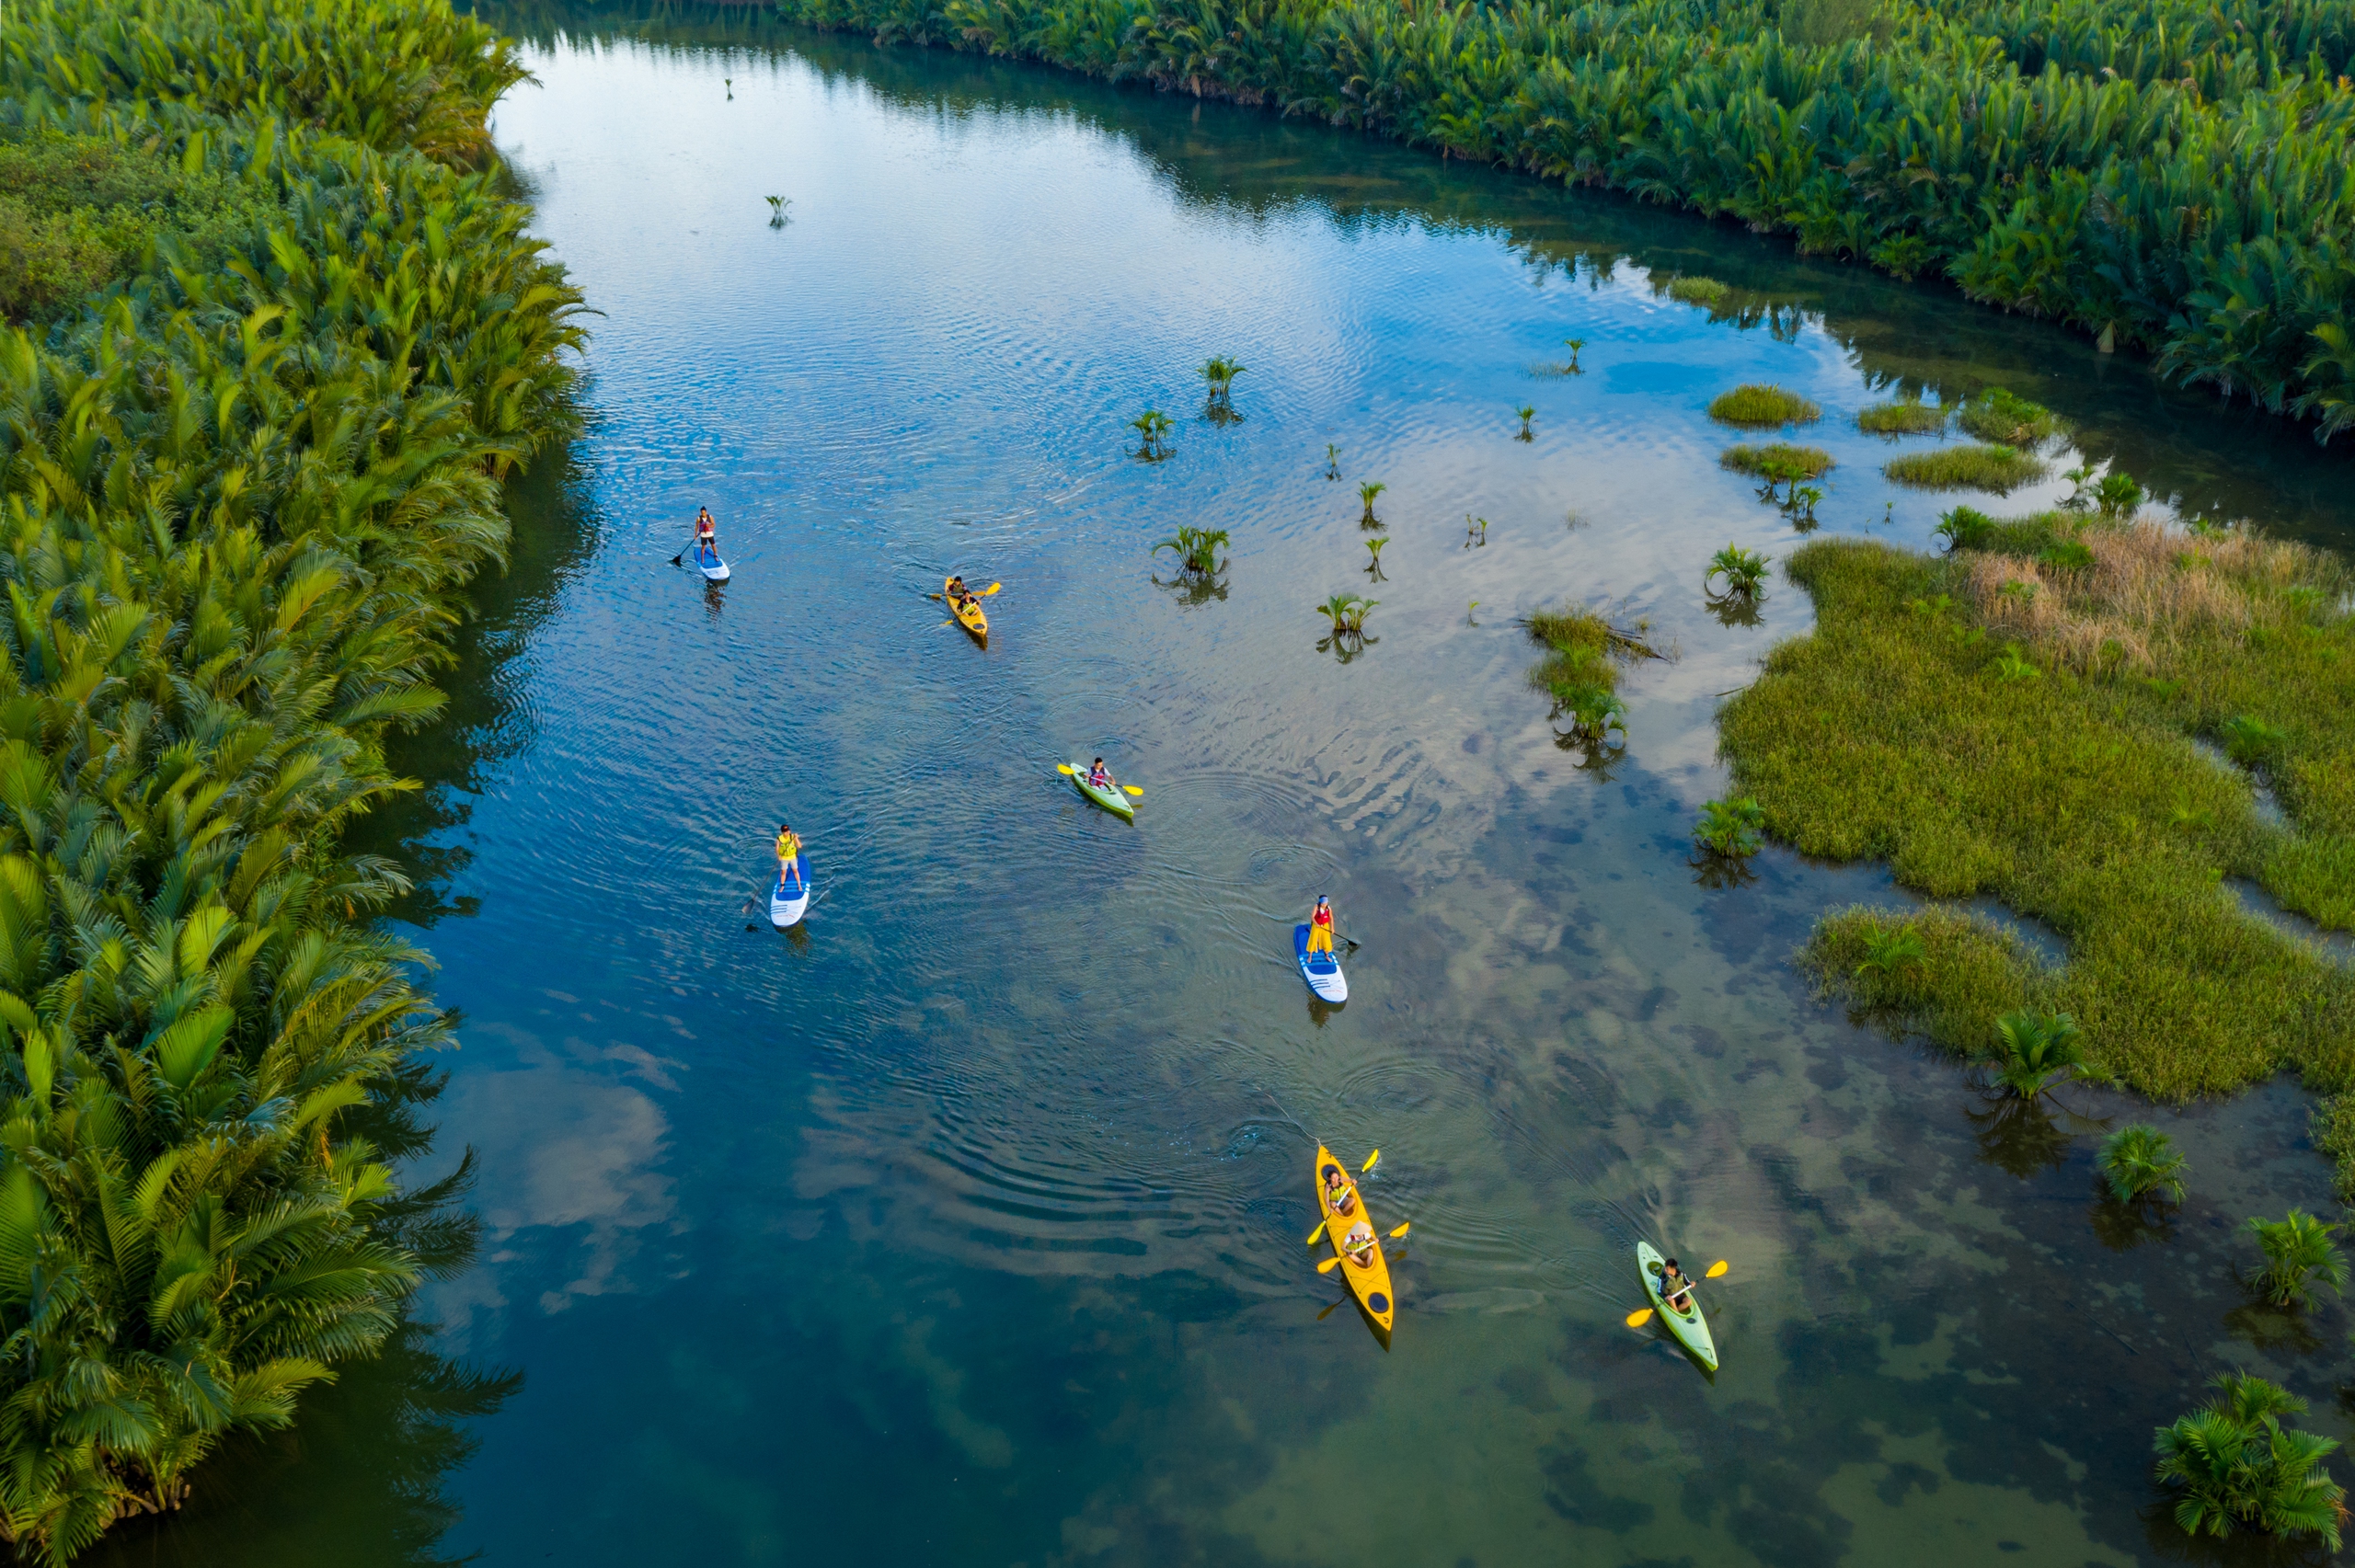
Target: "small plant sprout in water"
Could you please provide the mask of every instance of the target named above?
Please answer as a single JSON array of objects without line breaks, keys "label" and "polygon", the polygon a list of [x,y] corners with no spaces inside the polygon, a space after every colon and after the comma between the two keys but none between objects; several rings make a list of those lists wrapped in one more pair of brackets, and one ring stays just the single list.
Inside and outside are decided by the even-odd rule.
[{"label": "small plant sprout in water", "polygon": [[2127,474],[2113,472],[2104,475],[2095,488],[2094,499],[2102,516],[2115,518],[2130,517],[2140,509],[2145,498],[2144,489]]},{"label": "small plant sprout in water", "polygon": [[1328,635],[1317,644],[1318,651],[1334,650],[1339,652],[1346,662],[1370,641],[1365,635],[1364,625],[1367,615],[1379,601],[1343,592],[1331,595],[1328,600],[1314,608],[1315,612],[1327,618],[1329,624]]},{"label": "small plant sprout in water", "polygon": [[1246,369],[1240,362],[1223,356],[1214,356],[1203,363],[1197,372],[1206,382],[1208,395],[1203,416],[1214,424],[1223,425],[1239,421],[1243,417],[1234,409],[1231,396],[1234,379]]},{"label": "small plant sprout in water", "polygon": [[2248,1281],[2269,1302],[2280,1308],[2304,1308],[2318,1286],[2339,1294],[2347,1282],[2347,1270],[2333,1239],[2339,1227],[2294,1207],[2280,1221],[2251,1218],[2246,1227],[2257,1239],[2264,1261]]},{"label": "small plant sprout in water", "polygon": [[1225,563],[1215,558],[1217,550],[1229,543],[1229,533],[1223,530],[1204,530],[1180,525],[1175,537],[1155,543],[1151,553],[1156,555],[1166,548],[1178,555],[1180,575],[1186,577],[1207,578],[1223,569]]},{"label": "small plant sprout in water", "polygon": [[1328,481],[1337,481],[1342,477],[1338,463],[1339,448],[1335,443],[1327,443],[1326,450],[1327,463],[1326,476]]},{"label": "small plant sprout in water", "polygon": [[1140,436],[1141,447],[1134,455],[1142,461],[1159,462],[1171,455],[1166,440],[1172,424],[1167,417],[1157,410],[1149,408],[1129,424]]},{"label": "small plant sprout in water", "polygon": [[1995,1036],[1984,1048],[1984,1059],[1992,1076],[1992,1086],[2013,1097],[2031,1100],[2048,1092],[2056,1082],[2079,1076],[2085,1061],[2081,1031],[2070,1014],[2020,1008],[1995,1020]]},{"label": "small plant sprout in water", "polygon": [[1822,486],[1814,485],[1793,485],[1785,510],[1790,515],[1792,525],[1802,532],[1810,532],[1819,525],[1815,509],[1826,494]]},{"label": "small plant sprout in water", "polygon": [[2321,1462],[2339,1448],[2335,1439],[2283,1427],[2280,1416],[2303,1413],[2307,1403],[2261,1378],[2224,1372],[2214,1380],[2220,1398],[2156,1431],[2156,1479],[2177,1495],[2172,1517],[2188,1535],[2223,1538],[2237,1528],[2284,1537],[2318,1536],[2334,1554],[2339,1548],[2344,1490],[2332,1482]]},{"label": "small plant sprout in water", "polygon": [[1476,518],[1470,514],[1466,514],[1467,531],[1464,548],[1484,547],[1486,543],[1486,532],[1489,522],[1484,518]]},{"label": "small plant sprout in water", "polygon": [[1770,561],[1764,555],[1743,550],[1731,544],[1711,556],[1710,568],[1705,578],[1705,593],[1714,592],[1712,585],[1721,577],[1725,579],[1724,594],[1727,598],[1752,601],[1759,598]]},{"label": "small plant sprout in water", "polygon": [[1468,601],[1467,612],[1467,624],[1477,626],[1476,611],[1481,601],[1475,600]]},{"label": "small plant sprout in water", "polygon": [[1694,839],[1706,853],[1725,859],[1745,859],[1756,853],[1762,845],[1764,812],[1754,797],[1743,796],[1729,800],[1708,800],[1694,829]]},{"label": "small plant sprout in water", "polygon": [[1893,500],[1886,500],[1885,505],[1885,510],[1882,521],[1884,526],[1893,525],[1893,516],[1894,505]]},{"label": "small plant sprout in water", "polygon": [[771,210],[770,227],[782,228],[790,221],[788,211],[791,204],[790,199],[780,196],[773,195],[764,198]]},{"label": "small plant sprout in water", "polygon": [[2101,1143],[2096,1162],[2113,1196],[2121,1203],[2135,1203],[2154,1195],[2180,1203],[2186,1188],[2181,1174],[2187,1163],[2167,1135],[2146,1124],[2132,1124],[2111,1134]]},{"label": "small plant sprout in water", "polygon": [[1516,439],[1526,443],[1534,440],[1532,423],[1536,411],[1534,406],[1523,405],[1517,407],[1515,411],[1522,422]]},{"label": "small plant sprout in water", "polygon": [[1573,338],[1564,339],[1565,346],[1569,349],[1570,357],[1568,369],[1573,373],[1582,373],[1579,357],[1586,339]]},{"label": "small plant sprout in water", "polygon": [[1380,525],[1374,510],[1374,499],[1386,489],[1386,486],[1378,482],[1364,482],[1358,487],[1362,504],[1361,527],[1374,527]]},{"label": "small plant sprout in water", "polygon": [[1370,564],[1366,569],[1370,578],[1376,581],[1385,580],[1381,568],[1381,552],[1389,541],[1388,535],[1379,535],[1365,541],[1370,553]]}]

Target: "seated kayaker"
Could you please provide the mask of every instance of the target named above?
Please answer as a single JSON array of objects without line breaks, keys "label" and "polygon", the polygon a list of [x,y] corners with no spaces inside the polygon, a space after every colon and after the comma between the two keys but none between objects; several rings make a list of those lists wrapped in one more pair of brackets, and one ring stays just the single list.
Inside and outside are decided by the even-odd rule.
[{"label": "seated kayaker", "polygon": [[1321,952],[1327,955],[1333,954],[1333,912],[1326,897],[1319,895],[1312,915],[1307,950],[1312,955]]},{"label": "seated kayaker", "polygon": [[1326,1202],[1332,1213],[1346,1216],[1355,1207],[1355,1194],[1338,1165],[1328,1165],[1326,1169]]},{"label": "seated kayaker", "polygon": [[775,847],[779,865],[779,882],[788,880],[798,868],[798,859],[800,847],[800,841],[787,823],[781,821]]},{"label": "seated kayaker", "polygon": [[1659,1277],[1659,1287],[1663,1301],[1681,1314],[1689,1314],[1691,1308],[1692,1281],[1681,1272],[1676,1259],[1671,1258],[1665,1260]]},{"label": "seated kayaker", "polygon": [[1341,1246],[1353,1264],[1361,1268],[1370,1266],[1375,1242],[1374,1232],[1368,1222],[1361,1219],[1345,1237]]},{"label": "seated kayaker", "polygon": [[1092,765],[1087,775],[1087,782],[1092,788],[1106,789],[1112,787],[1112,780],[1102,758],[1098,756]]},{"label": "seated kayaker", "polygon": [[945,591],[947,598],[953,603],[960,603],[968,593],[967,585],[960,576],[952,576],[946,583]]}]

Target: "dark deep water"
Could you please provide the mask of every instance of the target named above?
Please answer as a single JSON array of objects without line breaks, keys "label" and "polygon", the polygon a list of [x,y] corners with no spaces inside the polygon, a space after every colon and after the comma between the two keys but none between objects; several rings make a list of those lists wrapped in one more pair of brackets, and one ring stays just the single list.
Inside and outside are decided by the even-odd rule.
[{"label": "dark deep water", "polygon": [[[440,1106],[443,1159],[477,1152],[483,1261],[423,1303],[439,1328],[319,1401],[298,1433],[204,1471],[190,1515],[93,1554],[103,1562],[887,1563],[2127,1563],[2181,1555],[2148,1481],[2150,1435],[2227,1366],[2282,1379],[2340,1436],[2345,1314],[2274,1315],[2234,1284],[2246,1215],[2332,1205],[2294,1084],[2179,1115],[2086,1090],[2023,1120],[1978,1097],[1954,1063],[1887,1041],[1813,1002],[1786,959],[1823,908],[1890,893],[1884,874],[1765,855],[1747,886],[1703,887],[1685,858],[1691,818],[1721,786],[1712,711],[1809,612],[1779,582],[1756,625],[1722,625],[1701,600],[1707,555],[1729,540],[1783,556],[1798,540],[1717,457],[1706,399],[1740,380],[1779,380],[1825,406],[1808,438],[1837,454],[1822,530],[1926,544],[1946,498],[1887,488],[1853,413],[1896,384],[2033,395],[2178,508],[2338,541],[2355,517],[2343,458],[2062,335],[1707,224],[1239,110],[939,53],[891,52],[736,17],[544,36],[498,134],[539,190],[540,227],[596,305],[592,436],[517,490],[517,562],[483,591],[449,722],[413,749],[433,793],[403,824],[436,880],[411,913],[467,1026]],[[1624,757],[1558,747],[1515,617],[1547,602],[1613,600],[1683,653],[1632,673]],[[1392,1243],[1401,1312],[1387,1354],[1312,1265],[1309,1161],[1317,1140],[1384,1158],[1365,1191]],[[2123,1227],[2095,1199],[2092,1132],[2139,1115],[2173,1130],[2191,1159],[2192,1196],[2171,1229]],[[1630,1331],[1636,1240],[1734,1268],[1706,1298],[1725,1368],[1707,1380],[1655,1330]],[[1289,926],[1324,891],[1359,941],[1346,1009],[1315,1005],[1292,968]],[[808,834],[819,901],[789,936],[744,911],[781,814]],[[1149,547],[1187,522],[1232,532],[1232,565],[1215,593],[1172,589]],[[1146,793],[1133,827],[1086,806],[1052,764],[1101,752]],[[952,569],[1003,583],[984,650],[922,596]],[[668,564],[698,502],[713,507],[736,579],[714,591]],[[1377,597],[1363,652],[1337,658],[1309,606],[1338,589]],[[1749,314],[1719,320],[1648,287],[1683,269],[1754,291]],[[1196,363],[1238,356],[1237,424],[1202,421]],[[1137,464],[1124,422],[1150,405],[1178,418],[1171,462]],[[1370,581],[1355,488],[1380,480],[1386,581]],[[1575,335],[1584,375],[1533,377]]]}]

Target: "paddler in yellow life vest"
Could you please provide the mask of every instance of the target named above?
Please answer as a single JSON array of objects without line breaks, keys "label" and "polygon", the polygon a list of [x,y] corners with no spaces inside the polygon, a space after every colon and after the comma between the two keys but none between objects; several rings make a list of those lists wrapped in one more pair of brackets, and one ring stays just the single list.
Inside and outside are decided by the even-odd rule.
[{"label": "paddler in yellow life vest", "polygon": [[1312,955],[1321,952],[1330,956],[1334,952],[1333,933],[1333,912],[1326,897],[1320,895],[1313,910],[1306,952]]},{"label": "paddler in yellow life vest", "polygon": [[1375,1238],[1373,1228],[1361,1218],[1343,1240],[1342,1248],[1355,1265],[1361,1268],[1370,1266]]},{"label": "paddler in yellow life vest", "polygon": [[775,851],[779,865],[779,880],[783,883],[797,867],[801,842],[787,824],[781,821],[775,847]]},{"label": "paddler in yellow life vest", "polygon": [[1355,1207],[1354,1191],[1350,1186],[1344,1174],[1338,1165],[1327,1165],[1325,1196],[1327,1207],[1334,1214],[1346,1216]]}]

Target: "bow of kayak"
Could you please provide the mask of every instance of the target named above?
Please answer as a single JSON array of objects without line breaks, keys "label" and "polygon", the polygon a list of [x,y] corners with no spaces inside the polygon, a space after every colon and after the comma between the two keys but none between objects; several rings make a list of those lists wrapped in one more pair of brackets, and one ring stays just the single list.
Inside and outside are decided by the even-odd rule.
[{"label": "bow of kayak", "polygon": [[1310,925],[1302,923],[1295,926],[1295,946],[1296,961],[1305,981],[1315,995],[1327,1002],[1339,1003],[1348,1001],[1347,982],[1336,956],[1327,950],[1312,955],[1308,950]]},{"label": "bow of kayak", "polygon": [[[1395,1297],[1378,1231],[1373,1227],[1353,1176],[1321,1143],[1316,1151],[1314,1177],[1318,1210],[1325,1221],[1324,1231],[1340,1263],[1337,1267],[1386,1345],[1395,1321]],[[1357,1227],[1363,1226],[1369,1261],[1360,1265],[1345,1249],[1346,1238]],[[1339,1172],[1346,1186],[1339,1199],[1328,1199],[1325,1191],[1328,1172]]]},{"label": "bow of kayak", "polygon": [[1663,1256],[1648,1242],[1637,1242],[1635,1251],[1647,1293],[1672,1335],[1710,1372],[1718,1370],[1718,1358],[1712,1335],[1695,1296],[1688,1297],[1688,1310],[1679,1311],[1667,1305],[1659,1285],[1664,1261]]}]

